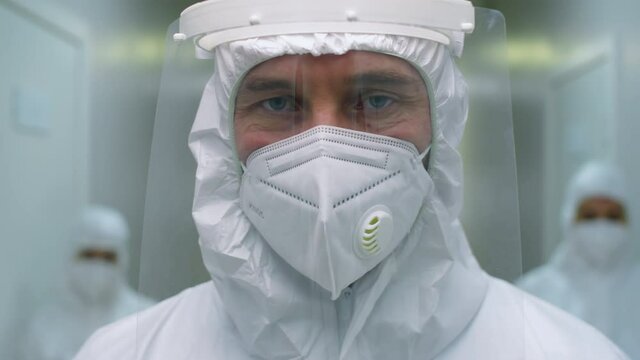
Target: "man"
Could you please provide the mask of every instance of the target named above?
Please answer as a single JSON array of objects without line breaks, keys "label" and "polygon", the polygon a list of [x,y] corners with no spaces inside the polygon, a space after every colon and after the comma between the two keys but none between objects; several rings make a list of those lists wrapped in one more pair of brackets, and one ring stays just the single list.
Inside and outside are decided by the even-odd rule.
[{"label": "man", "polygon": [[112,209],[100,206],[92,206],[84,210],[77,227],[73,254],[69,265],[66,286],[63,295],[39,311],[30,325],[24,350],[25,358],[31,360],[56,360],[72,358],[91,334],[100,327],[150,306],[153,302],[133,291],[126,283],[125,274],[128,263],[128,246],[129,231],[125,220],[121,214]]},{"label": "man", "polygon": [[638,264],[633,259],[634,245],[630,235],[629,197],[621,171],[610,164],[599,162],[589,162],[575,175],[568,187],[562,220],[565,239],[554,253],[549,263],[527,274],[517,283],[520,287],[586,321],[601,331],[613,340],[634,358],[640,357],[640,345],[637,337],[640,332],[640,312],[637,307],[639,282]]},{"label": "man", "polygon": [[[200,237],[200,248],[212,281],[190,289],[148,311],[99,331],[84,347],[77,359],[562,359],[625,359],[624,355],[598,333],[569,316],[484,273],[473,258],[458,219],[461,206],[461,160],[457,150],[467,113],[466,85],[452,58],[461,52],[461,33],[473,27],[473,9],[467,1],[436,1],[396,3],[381,1],[361,3],[296,1],[279,3],[216,1],[198,3],[182,14],[180,40],[194,35],[200,52],[214,58],[215,70],[206,86],[188,143],[198,163],[193,215]],[[414,13],[422,13],[431,27],[414,24]]]}]

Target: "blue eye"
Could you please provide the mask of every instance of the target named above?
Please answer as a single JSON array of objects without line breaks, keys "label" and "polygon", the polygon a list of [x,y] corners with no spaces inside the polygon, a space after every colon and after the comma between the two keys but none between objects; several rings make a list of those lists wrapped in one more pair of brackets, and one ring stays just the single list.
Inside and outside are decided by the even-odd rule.
[{"label": "blue eye", "polygon": [[371,96],[366,99],[366,103],[367,107],[369,107],[375,110],[383,109],[384,108],[391,104],[392,100],[391,98],[386,96],[380,95],[373,95],[375,96]]},{"label": "blue eye", "polygon": [[291,111],[295,109],[295,105],[293,100],[288,97],[282,96],[280,97],[276,97],[268,99],[262,102],[262,106],[266,109],[270,111],[274,111],[278,112],[285,111]]}]

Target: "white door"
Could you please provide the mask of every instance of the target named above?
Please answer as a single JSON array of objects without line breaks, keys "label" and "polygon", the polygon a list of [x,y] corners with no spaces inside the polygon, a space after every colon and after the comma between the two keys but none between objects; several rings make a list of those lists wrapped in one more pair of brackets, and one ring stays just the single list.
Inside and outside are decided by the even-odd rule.
[{"label": "white door", "polygon": [[85,52],[82,40],[64,28],[64,23],[54,23],[45,12],[41,17],[37,11],[9,1],[0,1],[0,241],[2,248],[0,255],[0,359],[15,359],[21,333],[35,305],[51,296],[51,290],[61,280],[63,259],[66,255],[70,232],[70,217],[86,200],[86,150],[87,130],[85,86]]}]

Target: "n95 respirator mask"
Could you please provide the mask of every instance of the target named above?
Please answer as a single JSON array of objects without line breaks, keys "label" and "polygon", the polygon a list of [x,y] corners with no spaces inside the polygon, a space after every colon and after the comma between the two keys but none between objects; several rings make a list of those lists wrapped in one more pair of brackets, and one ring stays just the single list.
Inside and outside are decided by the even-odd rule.
[{"label": "n95 respirator mask", "polygon": [[428,151],[420,154],[412,143],[394,138],[328,126],[320,126],[257,150],[247,159],[242,180],[240,197],[243,210],[257,230],[277,254],[295,269],[331,293],[332,299],[336,299],[343,289],[364,275],[388,256],[409,233],[432,185],[421,161]]}]

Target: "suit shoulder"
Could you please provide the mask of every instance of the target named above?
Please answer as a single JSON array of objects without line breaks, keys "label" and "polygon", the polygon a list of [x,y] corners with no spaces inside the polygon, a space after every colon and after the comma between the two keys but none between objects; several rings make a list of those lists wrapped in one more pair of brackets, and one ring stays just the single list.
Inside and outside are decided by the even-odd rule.
[{"label": "suit shoulder", "polygon": [[544,358],[618,360],[628,359],[626,355],[615,345],[611,341],[590,325],[564,311],[503,281],[498,280],[495,285],[500,288],[498,291],[508,295],[517,307],[521,303],[523,327],[525,338],[525,347],[530,354],[544,354]]},{"label": "suit shoulder", "polygon": [[[211,292],[215,291],[212,282],[207,282],[185,290],[180,293],[142,311],[131,315],[99,329],[87,340],[74,359],[79,360],[137,359],[143,351],[146,344],[152,343],[157,335],[166,327],[175,328],[177,322],[188,322],[191,312],[183,310],[197,308],[202,309],[201,303],[206,300],[211,307]],[[181,316],[175,316],[178,312]]]}]

